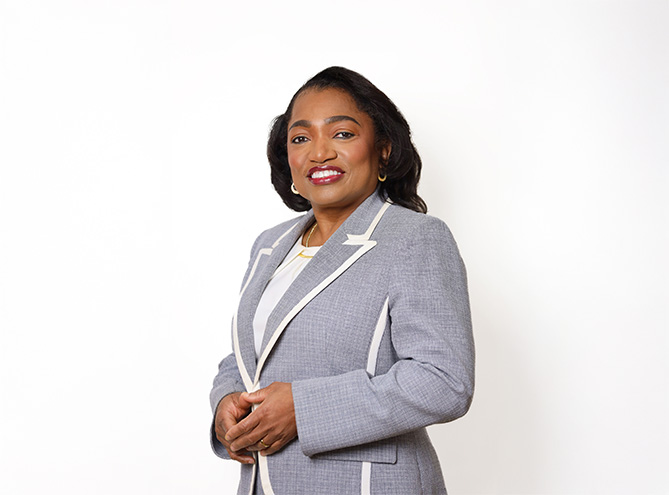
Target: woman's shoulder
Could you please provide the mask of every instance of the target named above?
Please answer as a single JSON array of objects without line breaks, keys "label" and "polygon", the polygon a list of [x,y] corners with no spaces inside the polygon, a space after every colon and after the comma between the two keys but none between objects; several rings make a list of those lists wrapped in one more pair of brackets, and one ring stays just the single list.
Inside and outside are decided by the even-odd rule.
[{"label": "woman's shoulder", "polygon": [[379,244],[383,244],[396,262],[392,264],[395,271],[399,272],[417,269],[418,265],[435,269],[439,266],[447,266],[456,267],[460,271],[464,267],[458,246],[447,224],[440,218],[430,215],[413,211],[403,207],[395,205],[388,209],[388,218],[384,218],[385,222],[384,228],[380,230],[378,240]]},{"label": "woman's shoulder", "polygon": [[384,230],[387,234],[405,238],[440,237],[446,237],[452,239],[452,234],[446,223],[440,218],[427,214],[414,211],[399,205],[394,204],[389,209],[384,224]]}]

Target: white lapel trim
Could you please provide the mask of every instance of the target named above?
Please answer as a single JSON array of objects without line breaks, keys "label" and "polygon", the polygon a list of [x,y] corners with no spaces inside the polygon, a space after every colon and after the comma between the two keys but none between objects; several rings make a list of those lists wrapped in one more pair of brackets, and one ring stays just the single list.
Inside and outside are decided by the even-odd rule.
[{"label": "white lapel trim", "polygon": [[[377,359],[381,341],[386,326],[388,313],[389,301],[388,296],[385,301],[378,319],[370,346],[368,356],[366,371],[370,376],[374,376],[376,372]],[[361,484],[361,495],[369,495],[371,492],[371,463],[366,461],[362,463]]]},{"label": "white lapel trim", "polygon": [[[237,365],[245,387],[249,392],[253,387],[253,383],[243,361],[239,341],[239,337],[237,323],[237,310],[233,317],[233,344]],[[264,248],[259,251],[247,280],[240,292],[239,299],[236,306],[239,308],[239,304],[254,275],[261,258],[264,254],[270,256],[274,248],[276,248],[281,240],[292,231],[299,222],[296,222],[274,242],[270,248]]]},{"label": "white lapel trim", "polygon": [[262,488],[265,495],[275,495],[269,479],[268,462],[267,456],[263,456],[258,454],[256,457],[259,465],[259,469]]},{"label": "white lapel trim", "polygon": [[367,241],[371,236],[377,225],[387,209],[391,206],[391,202],[385,202],[375,217],[372,221],[368,229],[364,234],[360,235],[347,234],[348,240],[343,243],[346,245],[354,245],[363,243]]},{"label": "white lapel trim", "polygon": [[[249,493],[248,495],[253,495],[254,493],[255,482],[256,476],[257,463],[253,464],[251,480],[250,484]],[[257,458],[261,456],[259,456],[254,452],[253,454],[255,459],[257,460]]]},{"label": "white lapel trim", "polygon": [[361,488],[361,495],[371,495],[371,464],[368,460],[362,463]]},{"label": "white lapel trim", "polygon": [[373,337],[370,346],[366,370],[370,376],[374,376],[376,371],[376,362],[382,337],[385,330],[387,319],[389,303],[389,298],[386,298],[374,331]]}]

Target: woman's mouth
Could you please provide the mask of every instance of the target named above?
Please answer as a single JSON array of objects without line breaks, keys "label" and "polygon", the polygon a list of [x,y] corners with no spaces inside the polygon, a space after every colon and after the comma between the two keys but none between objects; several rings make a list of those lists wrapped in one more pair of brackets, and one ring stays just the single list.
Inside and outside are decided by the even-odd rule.
[{"label": "woman's mouth", "polygon": [[320,185],[329,184],[335,182],[339,180],[343,177],[344,173],[342,170],[337,167],[331,166],[325,167],[315,167],[309,170],[308,174],[308,178],[312,184],[316,185]]}]

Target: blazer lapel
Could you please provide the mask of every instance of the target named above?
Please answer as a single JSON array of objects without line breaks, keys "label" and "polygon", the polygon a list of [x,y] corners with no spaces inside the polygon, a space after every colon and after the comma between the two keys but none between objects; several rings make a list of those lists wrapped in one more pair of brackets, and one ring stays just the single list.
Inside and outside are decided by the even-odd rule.
[{"label": "blazer lapel", "polygon": [[268,318],[266,330],[264,335],[261,350],[265,349],[273,333],[279,326],[288,313],[316,287],[320,284],[357,251],[361,246],[344,245],[345,236],[335,234],[320,248],[318,252],[293,282],[278,303]]},{"label": "blazer lapel", "polygon": [[[293,282],[269,316],[261,348],[261,356],[255,369],[254,386],[258,386],[260,371],[273,346],[289,322],[309,301],[334,280],[366,252],[373,248],[376,242],[369,239],[374,228],[389,205],[374,193],[354,212],[326,242]],[[304,230],[306,221],[299,233]],[[295,238],[289,247],[295,242]]]},{"label": "blazer lapel", "polygon": [[255,264],[255,269],[250,274],[240,294],[240,299],[235,319],[233,331],[239,343],[239,352],[245,368],[252,381],[255,374],[257,364],[255,351],[253,321],[255,313],[263,292],[270,278],[313,217],[313,213],[310,212],[294,223],[292,228],[279,239],[273,240],[273,244],[261,247],[256,255],[256,259],[251,261]]}]

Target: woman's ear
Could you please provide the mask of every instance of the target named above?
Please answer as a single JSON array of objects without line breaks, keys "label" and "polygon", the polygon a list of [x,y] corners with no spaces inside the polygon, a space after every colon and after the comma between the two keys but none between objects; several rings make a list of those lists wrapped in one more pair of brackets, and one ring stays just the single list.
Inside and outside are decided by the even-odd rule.
[{"label": "woman's ear", "polygon": [[380,144],[379,150],[380,154],[380,163],[382,167],[386,166],[389,160],[392,148],[392,146],[390,142],[385,142]]}]

